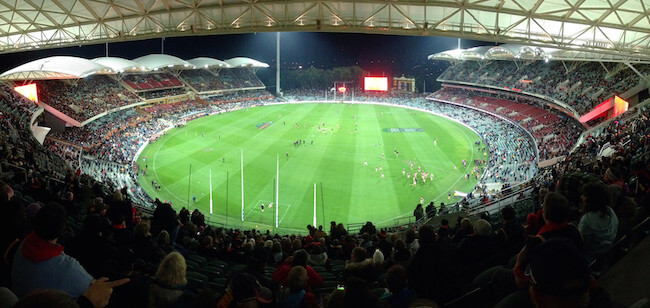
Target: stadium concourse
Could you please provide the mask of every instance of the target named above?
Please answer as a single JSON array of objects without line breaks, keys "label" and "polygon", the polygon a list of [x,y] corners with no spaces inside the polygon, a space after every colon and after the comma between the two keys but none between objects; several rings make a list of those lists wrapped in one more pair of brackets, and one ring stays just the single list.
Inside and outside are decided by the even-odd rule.
[{"label": "stadium concourse", "polygon": [[[170,304],[193,307],[229,306],[248,300],[284,307],[292,294],[302,294],[305,305],[377,307],[438,306],[454,307],[531,306],[526,290],[512,285],[516,272],[537,274],[533,288],[562,293],[562,299],[586,299],[603,304],[631,304],[641,298],[645,283],[630,284],[625,293],[606,296],[609,286],[597,287],[598,279],[586,288],[554,289],[537,271],[539,264],[531,261],[531,272],[526,271],[527,253],[535,261],[534,239],[571,234],[591,262],[579,278],[608,276],[610,266],[620,265],[645,237],[650,226],[648,215],[650,192],[649,147],[650,111],[641,104],[615,120],[592,128],[580,138],[576,137],[587,128],[575,118],[519,93],[495,93],[480,91],[507,78],[488,79],[484,77],[508,72],[510,63],[489,64],[490,74],[471,74],[467,63],[450,67],[440,79],[463,81],[429,95],[391,93],[358,95],[354,99],[428,110],[456,119],[473,128],[485,142],[488,160],[477,194],[459,204],[427,208],[421,219],[406,226],[376,226],[370,221],[357,230],[333,220],[330,226],[309,226],[299,234],[276,234],[261,230],[246,230],[210,224],[203,213],[183,209],[177,212],[168,204],[150,199],[139,187],[133,161],[143,145],[169,128],[207,115],[254,106],[292,101],[322,101],[326,91],[299,90],[278,98],[266,91],[249,66],[232,69],[202,68],[187,70],[182,62],[135,73],[79,75],[73,80],[38,80],[39,106],[4,85],[0,96],[2,160],[0,250],[6,251],[0,274],[3,296],[24,296],[49,281],[47,287],[64,290],[84,304],[103,283],[88,285],[89,278],[130,279],[126,284],[113,288],[108,307],[166,307]],[[616,82],[584,68],[564,96],[553,96],[582,112],[604,93],[616,93],[626,78]],[[50,258],[75,258],[84,268],[74,268],[84,275],[66,277],[30,276],[44,260],[25,252],[32,245],[45,245]],[[42,146],[34,135],[44,109],[60,123],[79,124],[65,129],[54,127]],[[538,69],[534,78],[551,87],[557,71]],[[540,170],[539,163],[560,156],[560,162]],[[56,280],[84,286],[73,291]],[[575,96],[593,92],[593,99],[575,100]],[[555,95],[557,91],[538,88],[541,95]],[[35,268],[12,267],[14,260]],[[602,228],[591,227],[589,220],[597,220]],[[605,148],[611,149],[608,156],[598,155]],[[562,268],[557,264],[545,265],[551,269]],[[647,267],[628,270],[647,271]]]}]

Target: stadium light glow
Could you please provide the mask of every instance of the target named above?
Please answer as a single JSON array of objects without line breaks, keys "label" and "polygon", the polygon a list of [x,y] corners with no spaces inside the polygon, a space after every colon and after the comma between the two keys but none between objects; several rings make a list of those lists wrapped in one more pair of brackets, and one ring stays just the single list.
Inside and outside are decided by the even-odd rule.
[{"label": "stadium light glow", "polygon": [[14,87],[14,90],[33,102],[38,103],[38,95],[36,86],[35,82],[31,84]]},{"label": "stadium light glow", "polygon": [[629,106],[629,103],[623,99],[617,96],[615,96],[614,109],[613,113],[613,117],[615,117],[627,111]]},{"label": "stadium light glow", "polygon": [[346,87],[342,86],[340,87],[338,87],[338,91],[341,93],[345,93],[347,91]]}]

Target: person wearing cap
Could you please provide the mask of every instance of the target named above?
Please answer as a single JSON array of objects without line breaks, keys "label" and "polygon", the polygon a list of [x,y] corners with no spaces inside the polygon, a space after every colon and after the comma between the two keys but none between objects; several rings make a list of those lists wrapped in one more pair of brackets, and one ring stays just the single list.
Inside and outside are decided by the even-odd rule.
[{"label": "person wearing cap", "polygon": [[607,293],[601,288],[597,286],[590,272],[587,260],[584,255],[570,240],[562,238],[553,238],[539,245],[530,255],[530,260],[525,272],[530,281],[530,286],[528,290],[531,303],[536,307],[591,307],[590,303],[596,303],[601,307],[611,307],[612,303]]}]

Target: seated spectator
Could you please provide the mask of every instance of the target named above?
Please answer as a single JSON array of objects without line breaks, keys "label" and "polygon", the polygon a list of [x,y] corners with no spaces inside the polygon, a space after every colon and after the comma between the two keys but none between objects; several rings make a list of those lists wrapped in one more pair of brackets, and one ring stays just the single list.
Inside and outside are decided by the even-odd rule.
[{"label": "seated spectator", "polygon": [[387,292],[383,293],[382,299],[387,303],[390,308],[405,308],[409,307],[416,297],[416,292],[408,288],[408,272],[402,265],[397,264],[388,269],[386,276],[386,282]]},{"label": "seated spectator", "polygon": [[274,282],[284,285],[287,285],[288,283],[286,279],[291,268],[298,265],[303,266],[307,270],[308,278],[308,285],[310,289],[319,287],[323,284],[323,280],[322,276],[315,271],[311,266],[307,265],[307,260],[308,254],[304,249],[300,249],[295,251],[293,255],[287,258],[281,265],[277,267],[272,276]]},{"label": "seated spectator", "polygon": [[590,183],[584,185],[582,189],[582,202],[584,214],[580,219],[578,226],[584,240],[584,252],[589,262],[594,259],[600,254],[604,253],[610,249],[616,238],[618,227],[618,219],[614,211],[610,206],[610,196],[606,185],[595,183]]},{"label": "seated spectator", "polygon": [[218,302],[217,307],[259,307],[263,304],[268,304],[272,303],[274,296],[271,290],[263,286],[251,275],[247,273],[236,273],[231,279],[226,292]]},{"label": "seated spectator", "polygon": [[135,256],[132,250],[125,247],[119,249],[108,262],[104,265],[106,272],[105,274],[111,279],[121,279],[128,278],[129,282],[121,286],[115,287],[108,304],[107,308],[140,307],[146,307],[148,298],[148,290],[150,283],[150,276],[134,271]]},{"label": "seated spectator", "polygon": [[104,235],[106,231],[103,218],[96,214],[89,214],[84,221],[82,231],[71,244],[68,251],[70,255],[76,258],[91,275],[99,277],[101,265],[112,256],[115,251],[115,247]]},{"label": "seated spectator", "polygon": [[73,298],[77,298],[84,294],[94,279],[80,264],[77,260],[67,255],[63,251],[64,247],[56,243],[65,229],[67,218],[64,208],[55,202],[42,207],[36,216],[35,228],[19,246],[15,254],[11,275],[12,279],[12,291],[20,298],[37,289],[56,289],[67,293]]},{"label": "seated spectator", "polygon": [[316,265],[321,266],[326,264],[328,260],[328,257],[326,252],[322,251],[320,245],[312,245],[308,257],[308,263],[311,265]]},{"label": "seated spectator", "polygon": [[133,250],[136,257],[150,263],[154,264],[158,264],[167,254],[159,247],[154,244],[152,236],[150,232],[150,227],[149,223],[145,222],[140,222],[134,227],[133,234]]},{"label": "seated spectator", "polygon": [[187,284],[185,259],[179,252],[172,252],[163,259],[158,267],[155,276],[156,279],[150,284],[149,299],[149,307],[171,307],[185,292]]},{"label": "seated spectator", "polygon": [[494,256],[498,248],[497,244],[492,232],[492,228],[489,222],[483,219],[479,219],[474,224],[474,233],[466,236],[459,244],[455,254],[455,260],[463,268],[471,267]]},{"label": "seated spectator", "polygon": [[531,237],[535,236],[539,231],[539,224],[538,215],[534,213],[531,213],[527,215],[527,223],[525,227],[525,232],[526,236]]},{"label": "seated spectator", "polygon": [[604,290],[596,285],[588,267],[587,261],[582,253],[573,244],[570,240],[559,238],[553,238],[539,245],[531,255],[528,269],[525,274],[530,278],[531,284],[529,291],[530,300],[535,307],[596,307],[612,307],[613,305],[609,297]]},{"label": "seated spectator", "polygon": [[540,230],[536,236],[529,239],[524,247],[517,256],[514,271],[505,269],[494,273],[492,280],[494,284],[500,292],[511,293],[503,298],[499,304],[510,305],[524,305],[528,300],[527,291],[530,279],[525,275],[525,271],[529,263],[530,255],[532,251],[543,242],[552,238],[564,238],[572,241],[574,245],[580,249],[583,247],[583,240],[579,230],[574,226],[568,223],[570,212],[568,201],[564,196],[550,191],[545,197],[542,211],[544,219],[546,223]]},{"label": "seated spectator", "polygon": [[381,303],[379,298],[370,292],[369,286],[368,282],[360,278],[356,277],[352,277],[346,281],[344,296],[344,303],[343,307],[359,307],[376,308],[381,307]]},{"label": "seated spectator", "polygon": [[362,279],[369,283],[373,282],[378,281],[379,276],[374,266],[372,259],[366,257],[366,250],[361,247],[355,247],[352,253],[350,260],[346,261],[345,268],[343,272],[343,278],[345,282],[351,277],[357,277]]},{"label": "seated spectator", "polygon": [[453,243],[458,243],[463,240],[464,237],[474,232],[471,220],[468,218],[463,218],[460,222],[460,226],[452,238]]},{"label": "seated spectator", "polygon": [[404,241],[398,238],[394,243],[391,254],[391,259],[394,264],[400,264],[405,267],[409,266],[412,260],[413,256],[412,252],[406,248],[406,245]]},{"label": "seated spectator", "polygon": [[175,250],[170,244],[170,237],[169,233],[165,230],[162,230],[158,235],[157,242],[157,246],[164,251],[165,255],[166,255]]},{"label": "seated spectator", "polygon": [[444,241],[451,240],[451,230],[449,226],[449,222],[446,218],[441,220],[440,226],[437,232],[439,240]]},{"label": "seated spectator", "polygon": [[314,294],[307,290],[307,272],[305,268],[301,266],[294,266],[289,272],[287,278],[288,286],[280,296],[279,306],[283,308],[306,307],[311,308],[315,308],[319,307],[318,303]]}]

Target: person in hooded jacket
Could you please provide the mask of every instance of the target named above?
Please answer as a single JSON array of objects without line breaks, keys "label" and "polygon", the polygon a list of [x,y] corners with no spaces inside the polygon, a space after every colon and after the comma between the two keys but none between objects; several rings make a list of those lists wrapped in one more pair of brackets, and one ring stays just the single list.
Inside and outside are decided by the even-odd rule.
[{"label": "person in hooded jacket", "polygon": [[596,183],[590,183],[584,185],[582,189],[582,196],[581,196],[584,214],[580,219],[578,224],[578,228],[584,239],[584,251],[585,255],[589,261],[593,260],[600,254],[607,252],[612,246],[616,238],[619,222],[614,210],[610,206],[610,198],[609,191],[604,184]]}]

